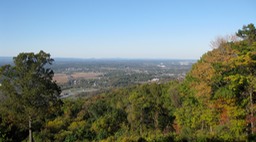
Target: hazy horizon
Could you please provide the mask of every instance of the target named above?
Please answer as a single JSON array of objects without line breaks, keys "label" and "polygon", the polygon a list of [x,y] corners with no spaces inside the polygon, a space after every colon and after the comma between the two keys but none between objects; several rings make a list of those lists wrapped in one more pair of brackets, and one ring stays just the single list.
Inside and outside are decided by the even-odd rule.
[{"label": "hazy horizon", "polygon": [[108,59],[112,58],[145,59],[198,59],[205,53],[210,50],[210,42],[218,36],[223,36],[233,34],[244,25],[251,23],[255,23],[256,19],[255,10],[256,1],[250,0],[228,0],[224,1],[220,0],[202,1],[204,0],[190,1],[146,0],[137,1],[135,0],[124,1],[112,0],[107,1],[101,0],[89,1],[47,0],[43,1],[23,0],[24,1],[15,0],[11,1],[0,1],[0,56],[7,56],[11,57],[16,56],[22,52],[38,52],[41,50],[51,54],[53,58],[85,58]]},{"label": "hazy horizon", "polygon": [[[94,57],[90,58],[86,58],[72,57],[52,57],[51,55],[51,58],[59,60],[59,59],[62,60],[62,59],[67,60],[67,59],[74,60],[179,60],[177,61],[181,60],[181,61],[183,60],[188,61],[186,60],[191,60],[195,61],[199,59],[197,59],[181,58],[120,58],[122,57],[118,58],[120,57],[112,58],[92,58]],[[12,60],[13,57],[17,57],[15,56],[0,56],[0,60],[1,58],[10,59]]]}]

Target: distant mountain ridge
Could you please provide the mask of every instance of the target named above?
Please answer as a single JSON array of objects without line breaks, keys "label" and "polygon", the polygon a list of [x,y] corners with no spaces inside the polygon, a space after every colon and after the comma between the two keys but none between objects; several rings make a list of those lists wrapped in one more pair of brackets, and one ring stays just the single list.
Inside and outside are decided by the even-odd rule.
[{"label": "distant mountain ridge", "polygon": [[0,66],[6,64],[11,64],[12,62],[13,57],[0,57]]}]

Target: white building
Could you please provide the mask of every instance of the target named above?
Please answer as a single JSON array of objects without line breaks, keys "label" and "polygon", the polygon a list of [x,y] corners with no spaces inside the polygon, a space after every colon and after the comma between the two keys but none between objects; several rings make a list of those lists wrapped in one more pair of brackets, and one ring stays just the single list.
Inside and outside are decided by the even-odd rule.
[{"label": "white building", "polygon": [[158,82],[160,80],[158,78],[154,78],[149,82]]}]

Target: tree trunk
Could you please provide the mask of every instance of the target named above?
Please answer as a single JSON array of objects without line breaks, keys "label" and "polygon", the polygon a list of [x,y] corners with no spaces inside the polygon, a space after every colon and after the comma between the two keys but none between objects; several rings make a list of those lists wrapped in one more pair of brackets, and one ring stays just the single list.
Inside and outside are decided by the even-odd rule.
[{"label": "tree trunk", "polygon": [[32,136],[32,131],[31,120],[32,122],[30,115],[29,118],[29,142],[32,142],[33,141]]},{"label": "tree trunk", "polygon": [[140,133],[139,131],[140,135],[141,136],[143,132],[142,133],[142,128],[143,118],[141,113],[140,118],[139,128],[140,130],[139,129]]},{"label": "tree trunk", "polygon": [[158,128],[159,130],[159,120],[158,122],[159,115],[159,111],[157,111],[155,112],[154,121],[156,131]]},{"label": "tree trunk", "polygon": [[254,134],[253,130],[254,128],[254,121],[253,123],[254,119],[253,121],[254,114],[253,105],[252,90],[250,93],[250,103],[251,107],[250,105],[251,117],[251,121],[250,119],[251,123],[251,134]]}]

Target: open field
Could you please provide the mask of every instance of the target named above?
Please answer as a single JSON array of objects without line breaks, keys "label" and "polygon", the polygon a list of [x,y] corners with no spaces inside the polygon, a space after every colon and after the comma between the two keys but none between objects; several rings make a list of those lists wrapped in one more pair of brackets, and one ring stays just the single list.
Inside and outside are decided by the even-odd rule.
[{"label": "open field", "polygon": [[94,79],[102,75],[102,73],[85,72],[74,72],[76,73],[72,73],[71,75],[68,75],[64,73],[58,73],[54,75],[53,80],[56,80],[57,82],[58,83],[63,84],[68,82],[70,78],[71,79]]},{"label": "open field", "polygon": [[53,80],[56,80],[57,82],[58,83],[63,84],[68,82],[68,76],[67,75],[63,73],[58,73],[60,74],[55,74],[53,78]]},{"label": "open field", "polygon": [[86,79],[94,79],[100,76],[101,74],[102,76],[102,73],[98,73],[88,72],[76,72],[72,74],[71,77],[75,79],[81,78]]}]

